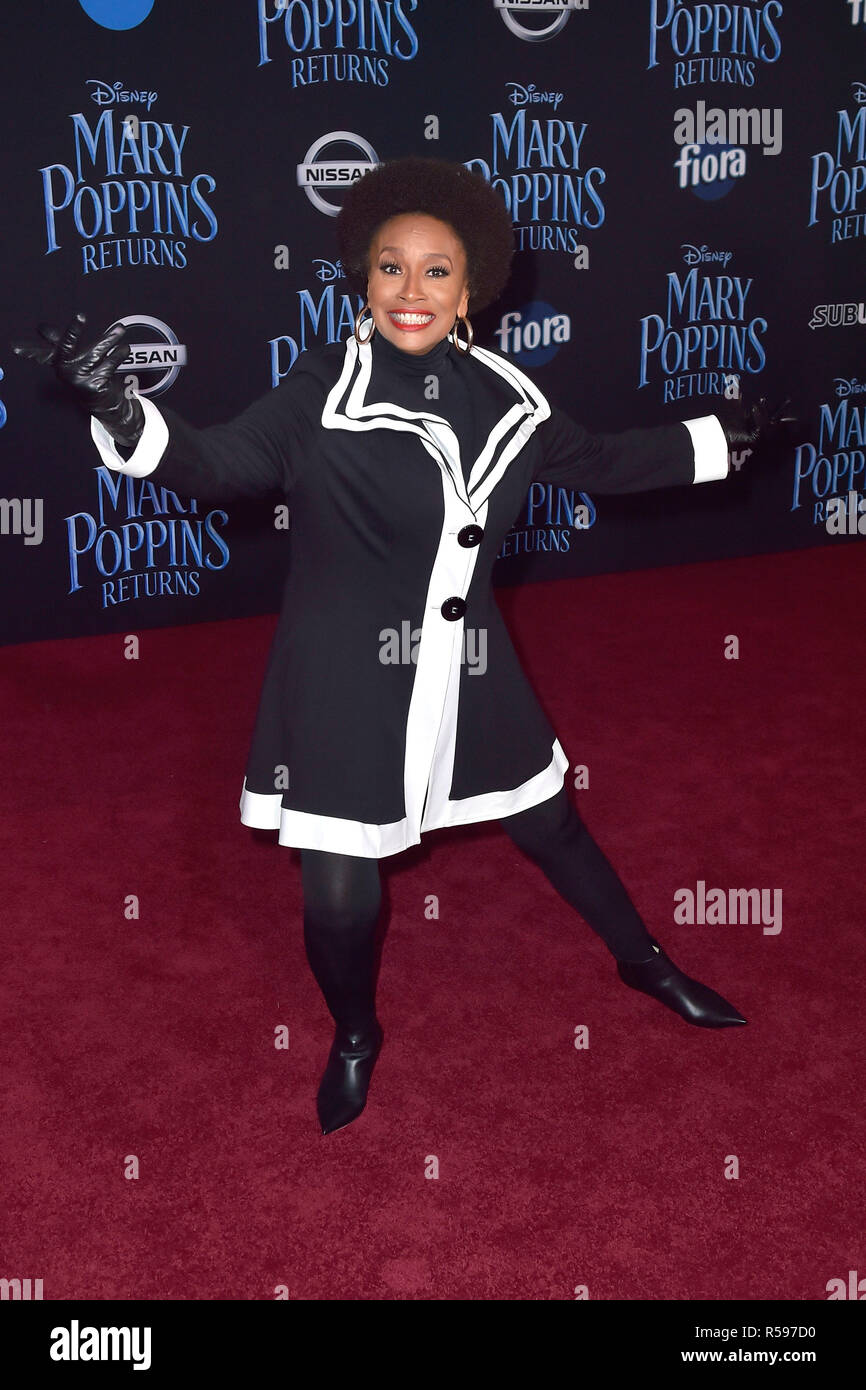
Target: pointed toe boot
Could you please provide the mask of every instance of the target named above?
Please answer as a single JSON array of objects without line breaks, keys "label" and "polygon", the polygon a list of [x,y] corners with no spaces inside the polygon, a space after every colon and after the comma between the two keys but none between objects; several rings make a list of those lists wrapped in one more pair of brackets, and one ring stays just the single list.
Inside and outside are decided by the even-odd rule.
[{"label": "pointed toe boot", "polygon": [[737,1009],[715,991],[686,975],[673,963],[656,941],[652,940],[654,955],[645,962],[617,962],[617,971],[622,981],[630,987],[654,997],[671,1009],[687,1022],[700,1027],[719,1028],[746,1024],[746,1020]]},{"label": "pointed toe boot", "polygon": [[359,1116],[365,1107],[371,1076],[382,1045],[384,1034],[377,1020],[365,1030],[349,1030],[337,1028],[326,1067],[321,1080],[317,1096],[317,1108],[322,1134],[327,1135],[347,1126]]}]

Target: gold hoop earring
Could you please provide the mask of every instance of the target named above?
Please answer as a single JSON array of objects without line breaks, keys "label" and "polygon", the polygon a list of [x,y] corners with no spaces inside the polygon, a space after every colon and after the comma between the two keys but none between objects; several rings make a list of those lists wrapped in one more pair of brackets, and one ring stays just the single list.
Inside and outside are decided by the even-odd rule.
[{"label": "gold hoop earring", "polygon": [[[456,351],[461,355],[469,355],[474,341],[474,332],[471,324],[467,317],[457,317],[453,330],[453,340]],[[457,334],[457,328],[460,323],[464,323],[468,339],[468,344],[466,348],[461,347]]]},{"label": "gold hoop earring", "polygon": [[375,332],[375,322],[372,317],[372,311],[370,311],[372,328],[368,335],[364,339],[359,335],[359,329],[363,315],[369,310],[370,305],[366,302],[355,318],[354,329],[354,335],[358,343],[363,345],[370,342]]}]

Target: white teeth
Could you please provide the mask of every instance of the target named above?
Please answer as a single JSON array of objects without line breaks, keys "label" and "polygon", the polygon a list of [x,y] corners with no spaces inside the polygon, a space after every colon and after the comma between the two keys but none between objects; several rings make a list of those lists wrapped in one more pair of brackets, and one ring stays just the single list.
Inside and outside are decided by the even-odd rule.
[{"label": "white teeth", "polygon": [[432,321],[434,315],[427,314],[399,313],[393,313],[392,317],[397,323],[414,324],[423,324]]}]

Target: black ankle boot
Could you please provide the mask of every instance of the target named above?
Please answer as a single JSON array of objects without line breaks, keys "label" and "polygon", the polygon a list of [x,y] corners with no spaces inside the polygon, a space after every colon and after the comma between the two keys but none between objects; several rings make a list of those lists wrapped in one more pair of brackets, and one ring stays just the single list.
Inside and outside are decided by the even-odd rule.
[{"label": "black ankle boot", "polygon": [[617,971],[624,983],[661,1001],[686,1021],[697,1026],[716,1028],[746,1024],[747,1020],[717,992],[684,974],[670,959],[655,940],[651,939],[655,954],[645,962],[617,962]]},{"label": "black ankle boot", "polygon": [[317,1109],[323,1135],[331,1133],[348,1125],[359,1116],[365,1107],[370,1079],[381,1048],[384,1034],[377,1019],[370,1026],[362,1030],[349,1030],[337,1027],[326,1067],[317,1093]]}]

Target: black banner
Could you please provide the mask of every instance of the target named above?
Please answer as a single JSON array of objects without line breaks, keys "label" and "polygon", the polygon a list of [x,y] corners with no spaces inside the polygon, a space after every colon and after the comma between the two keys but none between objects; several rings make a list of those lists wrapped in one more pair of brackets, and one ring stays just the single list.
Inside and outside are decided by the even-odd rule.
[{"label": "black banner", "polygon": [[755,459],[735,453],[728,481],[617,498],[534,484],[503,547],[493,578],[501,584],[832,544],[866,532],[863,498],[866,416],[863,252],[866,227],[866,7],[857,0],[748,0],[737,4],[666,0],[225,0],[34,0],[3,15],[3,306],[0,312],[0,551],[3,642],[121,631],[274,611],[291,544],[291,514],[256,502],[213,506],[111,473],[96,454],[86,415],[62,396],[46,370],[11,357],[10,342],[82,309],[95,333],[122,319],[135,343],[123,379],[199,426],[229,419],[281,381],[303,351],[348,336],[358,305],[335,258],[334,219],[344,190],[369,164],[414,152],[451,158],[483,171],[508,203],[518,252],[505,296],[474,323],[477,343],[511,356],[558,406],[598,432],[704,416],[721,394],[790,398],[801,423],[798,441]]}]

